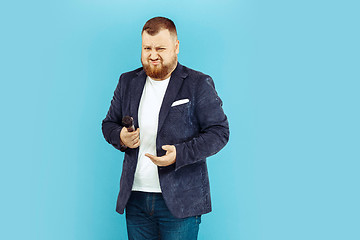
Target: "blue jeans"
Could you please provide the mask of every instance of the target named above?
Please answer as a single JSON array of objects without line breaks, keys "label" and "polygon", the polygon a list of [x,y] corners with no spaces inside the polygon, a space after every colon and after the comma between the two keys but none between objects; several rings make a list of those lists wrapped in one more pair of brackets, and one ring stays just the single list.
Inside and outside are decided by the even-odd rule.
[{"label": "blue jeans", "polygon": [[128,240],[196,240],[198,235],[199,225],[201,222],[201,215],[185,218],[175,218],[170,212],[166,205],[161,193],[152,193],[133,191],[127,204],[125,210],[128,235]]}]

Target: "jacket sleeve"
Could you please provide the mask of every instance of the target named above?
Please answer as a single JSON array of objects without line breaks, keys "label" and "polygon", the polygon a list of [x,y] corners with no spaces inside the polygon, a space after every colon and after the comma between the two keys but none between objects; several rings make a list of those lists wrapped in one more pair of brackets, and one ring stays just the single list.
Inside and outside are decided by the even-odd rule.
[{"label": "jacket sleeve", "polygon": [[113,96],[110,107],[107,114],[105,119],[102,122],[102,132],[106,141],[111,144],[117,149],[120,150],[121,145],[120,140],[120,132],[123,126],[122,125],[122,107],[121,80],[123,75],[121,75]]},{"label": "jacket sleeve", "polygon": [[176,150],[176,154],[175,171],[184,166],[203,160],[207,157],[213,155],[219,151],[225,146],[229,139],[229,126],[227,118],[222,108],[222,102],[217,93],[212,78],[208,76],[205,80],[200,80],[197,89],[195,99],[195,115],[198,121],[200,128],[199,134],[192,139],[183,143],[175,144]]}]

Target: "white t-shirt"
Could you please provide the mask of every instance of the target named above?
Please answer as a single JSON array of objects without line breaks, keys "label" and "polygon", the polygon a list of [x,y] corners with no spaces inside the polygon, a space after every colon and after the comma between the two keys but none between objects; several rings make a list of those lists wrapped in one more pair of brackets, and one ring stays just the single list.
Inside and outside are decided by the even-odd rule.
[{"label": "white t-shirt", "polygon": [[170,78],[170,77],[164,80],[158,81],[153,80],[149,77],[147,77],[139,105],[138,116],[140,132],[140,142],[138,159],[133,186],[132,185],[132,190],[136,191],[151,192],[161,192],[158,174],[158,168],[149,158],[145,156],[145,152],[157,156],[156,151],[156,141],[158,126],[159,113],[162,103]]}]

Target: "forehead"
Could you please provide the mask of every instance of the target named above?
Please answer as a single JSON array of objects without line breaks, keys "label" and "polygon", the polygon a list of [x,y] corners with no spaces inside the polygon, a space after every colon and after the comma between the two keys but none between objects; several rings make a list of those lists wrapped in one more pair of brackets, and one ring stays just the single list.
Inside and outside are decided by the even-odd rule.
[{"label": "forehead", "polygon": [[145,45],[169,45],[173,43],[174,41],[174,37],[172,36],[171,35],[168,29],[163,29],[153,36],[149,34],[145,31],[142,34],[142,44]]}]

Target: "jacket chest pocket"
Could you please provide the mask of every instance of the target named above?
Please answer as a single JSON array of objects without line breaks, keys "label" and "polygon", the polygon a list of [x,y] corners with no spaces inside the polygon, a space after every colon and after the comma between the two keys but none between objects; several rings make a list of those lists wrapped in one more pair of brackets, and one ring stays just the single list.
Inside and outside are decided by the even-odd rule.
[{"label": "jacket chest pocket", "polygon": [[164,129],[163,129],[166,134],[169,138],[171,136],[172,139],[177,140],[174,142],[180,142],[187,138],[193,134],[193,121],[192,117],[193,113],[192,112],[191,103],[189,102],[187,103],[171,107],[168,114],[167,118],[164,124]]},{"label": "jacket chest pocket", "polygon": [[171,107],[169,113],[170,114],[185,114],[189,112],[190,108],[190,102],[188,102],[186,103],[174,106]]}]

